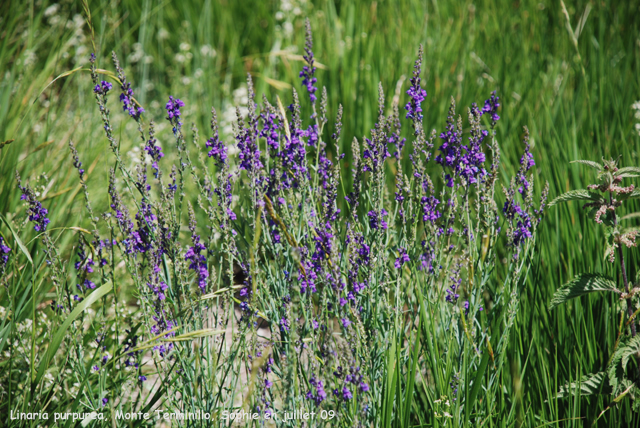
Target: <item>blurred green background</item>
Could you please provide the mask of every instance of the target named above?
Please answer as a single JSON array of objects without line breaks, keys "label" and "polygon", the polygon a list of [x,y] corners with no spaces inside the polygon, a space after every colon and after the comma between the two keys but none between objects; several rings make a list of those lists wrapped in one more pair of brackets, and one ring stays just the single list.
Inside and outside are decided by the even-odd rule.
[{"label": "blurred green background", "polygon": [[[463,115],[472,101],[480,104],[496,89],[502,102],[497,136],[501,146],[503,177],[514,174],[521,152],[522,126],[527,125],[531,131],[538,181],[550,181],[550,198],[570,189],[585,187],[593,178],[590,172],[568,161],[622,156],[622,165],[638,165],[640,119],[632,105],[640,99],[640,2],[566,2],[566,16],[559,1],[328,1],[174,1],[90,0],[89,4],[99,67],[113,71],[110,54],[116,52],[140,102],[159,125],[159,142],[168,141],[170,130],[163,119],[165,102],[170,94],[186,102],[185,122],[196,122],[203,137],[207,135],[211,106],[217,109],[226,143],[233,143],[231,124],[235,117],[234,104],[246,104],[246,73],[252,74],[258,95],[291,103],[291,87],[302,90],[298,73],[302,66],[305,16],[311,19],[319,87],[326,86],[329,96],[329,117],[334,119],[339,102],[344,106],[343,147],[329,149],[349,152],[353,137],[364,138],[375,121],[378,82],[382,82],[388,100],[397,99],[402,108],[418,46],[424,44],[423,83],[429,93],[424,107],[426,131],[443,129],[451,96]],[[0,150],[0,212],[20,228],[24,214],[14,176],[16,170],[38,188],[45,207],[50,209],[53,227],[87,225],[80,188],[69,171],[72,164],[66,144],[73,139],[89,172],[88,181],[95,208],[106,209],[108,152],[87,69],[93,39],[80,2],[4,1],[0,5],[0,142],[15,140]],[[604,236],[574,204],[552,208],[540,228],[537,259],[522,299],[508,358],[511,363],[511,376],[503,379],[505,394],[519,402],[517,419],[531,426],[583,426],[585,420],[592,420],[609,404],[606,397],[556,400],[551,397],[563,383],[605,367],[615,340],[617,316],[612,298],[592,296],[550,311],[546,308],[554,291],[577,273],[600,269],[617,276],[603,260]],[[109,99],[117,134],[131,163],[138,157],[135,132],[120,113],[116,96]],[[623,426],[631,408],[627,400],[609,410],[601,421],[606,426]],[[635,278],[639,256],[628,252],[630,276]],[[409,123],[403,119],[404,137],[410,137]],[[25,243],[32,232],[24,228]],[[72,236],[60,236],[62,245]]]}]

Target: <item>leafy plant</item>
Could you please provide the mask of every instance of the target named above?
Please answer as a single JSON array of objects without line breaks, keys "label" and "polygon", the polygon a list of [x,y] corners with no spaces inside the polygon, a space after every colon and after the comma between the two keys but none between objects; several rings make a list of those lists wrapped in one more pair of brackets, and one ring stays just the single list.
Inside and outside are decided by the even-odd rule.
[{"label": "leafy plant", "polygon": [[581,395],[600,394],[612,394],[614,404],[629,395],[634,401],[634,408],[640,409],[640,400],[638,400],[640,376],[640,338],[637,334],[638,294],[640,290],[638,277],[635,282],[629,281],[623,248],[636,248],[636,238],[640,230],[634,227],[625,227],[621,224],[619,210],[625,202],[640,197],[640,192],[633,184],[626,187],[622,186],[623,179],[640,177],[640,167],[626,167],[618,168],[618,160],[603,160],[602,164],[585,160],[573,161],[597,170],[596,184],[589,185],[586,189],[572,190],[554,199],[549,206],[568,201],[583,201],[588,217],[596,223],[603,226],[606,238],[604,252],[604,257],[612,264],[617,262],[622,280],[620,284],[600,273],[587,273],[581,274],[557,290],[550,304],[551,308],[587,294],[597,292],[612,292],[618,297],[620,312],[618,335],[611,360],[605,370],[563,387],[559,390],[559,396],[574,394],[579,390]]}]

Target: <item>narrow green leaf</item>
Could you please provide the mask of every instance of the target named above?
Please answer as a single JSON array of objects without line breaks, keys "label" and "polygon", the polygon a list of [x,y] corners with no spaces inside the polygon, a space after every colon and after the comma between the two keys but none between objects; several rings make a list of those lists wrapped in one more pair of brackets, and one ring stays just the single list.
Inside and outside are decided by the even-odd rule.
[{"label": "narrow green leaf", "polygon": [[570,162],[571,163],[578,163],[586,165],[595,169],[599,171],[602,171],[603,168],[602,165],[596,162],[587,160],[575,160]]},{"label": "narrow green leaf", "polygon": [[19,237],[17,233],[13,228],[9,222],[4,216],[0,216],[11,232],[18,246],[23,253],[27,258],[32,265],[33,261],[31,257],[29,252]]},{"label": "narrow green leaf", "polygon": [[474,403],[477,396],[480,391],[481,386],[483,382],[482,381],[488,365],[490,356],[489,352],[485,351],[475,376],[471,392],[469,396],[469,401],[464,405],[468,407],[469,412],[465,412],[465,415],[470,415],[473,408]]},{"label": "narrow green leaf", "polygon": [[75,319],[87,308],[96,301],[111,291],[112,286],[111,282],[107,282],[93,292],[77,305],[54,334],[45,354],[40,362],[35,382],[35,384],[38,384],[43,376],[48,367],[51,360],[57,351],[61,344],[68,328]]},{"label": "narrow green leaf", "polygon": [[422,327],[422,319],[420,319],[418,324],[412,358],[411,368],[407,376],[407,385],[405,393],[405,403],[404,426],[410,426],[411,408],[414,401],[413,395],[415,382],[416,372],[420,349],[420,338]]},{"label": "narrow green leaf", "polygon": [[579,189],[567,192],[556,198],[548,205],[551,206],[555,205],[561,202],[565,202],[577,200],[598,201],[603,200],[599,194],[590,191],[586,189]]},{"label": "narrow green leaf", "polygon": [[594,273],[589,273],[587,274],[580,274],[574,279],[557,290],[550,304],[550,309],[551,309],[569,300],[592,292],[603,291],[610,291],[618,294],[622,293],[617,289],[614,281],[600,274]]},{"label": "narrow green leaf", "polygon": [[631,213],[621,217],[620,219],[621,221],[626,220],[627,220],[640,217],[640,212],[634,212],[636,213]]}]

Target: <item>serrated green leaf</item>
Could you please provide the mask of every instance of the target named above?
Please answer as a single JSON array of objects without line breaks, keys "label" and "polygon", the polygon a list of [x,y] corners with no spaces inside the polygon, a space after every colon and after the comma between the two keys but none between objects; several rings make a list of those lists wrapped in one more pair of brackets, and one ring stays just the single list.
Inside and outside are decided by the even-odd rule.
[{"label": "serrated green leaf", "polygon": [[602,200],[603,201],[600,195],[594,192],[592,192],[586,189],[579,189],[567,192],[559,196],[552,201],[548,206],[552,206],[558,203],[562,202],[566,202],[576,200],[584,200],[597,202]]},{"label": "serrated green leaf", "polygon": [[640,335],[637,335],[631,339],[628,344],[621,349],[622,366],[625,370],[630,358],[634,355],[640,352]]},{"label": "serrated green leaf", "polygon": [[602,171],[603,168],[602,165],[596,162],[587,160],[575,160],[570,162],[571,163],[578,163],[586,165],[598,170],[598,171]]},{"label": "serrated green leaf", "polygon": [[605,394],[610,394],[612,390],[607,381],[608,378],[604,372],[599,372],[595,374],[588,375],[579,382],[575,382],[569,383],[561,387],[557,395],[558,399],[567,396],[574,396],[578,389],[578,387],[581,395]]},{"label": "serrated green leaf", "polygon": [[589,273],[587,274],[580,274],[574,279],[557,290],[550,304],[550,309],[555,307],[570,300],[592,292],[605,291],[610,291],[618,294],[622,293],[617,289],[614,281],[602,275],[595,273]]},{"label": "serrated green leaf", "polygon": [[623,174],[631,173],[635,173],[640,174],[640,167],[631,166],[629,167],[624,167],[617,170],[614,174],[614,176],[620,176]]}]

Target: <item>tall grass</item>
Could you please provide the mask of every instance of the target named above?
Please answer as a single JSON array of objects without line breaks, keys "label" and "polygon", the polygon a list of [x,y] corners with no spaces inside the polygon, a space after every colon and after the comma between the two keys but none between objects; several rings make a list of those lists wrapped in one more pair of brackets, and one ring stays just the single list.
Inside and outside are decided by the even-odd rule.
[{"label": "tall grass", "polygon": [[[122,0],[120,4],[107,1],[90,2],[98,58],[103,69],[112,50],[119,54],[139,100],[153,116],[163,117],[163,104],[152,103],[170,93],[205,107],[186,111],[188,118],[207,130],[209,105],[224,112],[242,87],[247,72],[252,73],[258,95],[286,97],[292,86],[299,88],[297,73],[301,66],[303,16],[309,16],[313,25],[319,83],[329,88],[329,117],[335,117],[338,103],[342,103],[346,112],[342,133],[344,145],[367,134],[376,121],[377,81],[381,81],[390,98],[395,91],[403,101],[417,45],[425,44],[424,81],[428,94],[425,107],[425,130],[442,129],[450,95],[463,107],[497,89],[502,97],[502,120],[496,134],[502,148],[502,176],[511,177],[517,168],[522,125],[530,126],[539,177],[550,182],[551,197],[573,188],[585,188],[590,178],[569,160],[623,156],[625,165],[637,165],[640,139],[634,129],[632,105],[640,96],[639,6],[633,2],[566,2],[569,25],[559,3],[530,1],[517,2],[322,1],[301,4],[298,16],[278,2],[242,2],[206,1],[202,4]],[[0,149],[0,211],[5,222],[0,227],[3,236],[16,243],[7,224],[11,224],[28,252],[35,248],[34,233],[22,223],[24,212],[13,177],[16,169],[33,183],[40,176],[40,197],[49,209],[52,224],[88,228],[81,189],[70,170],[67,141],[75,141],[87,170],[89,188],[96,212],[107,210],[107,195],[99,190],[107,180],[107,145],[89,91],[88,58],[92,43],[80,3],[63,2],[55,12],[47,14],[48,3],[5,2],[0,7],[0,72],[0,142],[14,141]],[[597,270],[617,276],[594,249],[603,245],[604,235],[588,226],[578,206],[566,205],[551,211],[537,232],[535,254],[521,297],[509,345],[504,349],[505,367],[499,380],[501,394],[487,425],[514,426],[584,426],[610,404],[607,397],[554,398],[561,386],[604,368],[612,353],[618,319],[612,312],[614,297],[591,296],[550,311],[548,305],[555,290],[578,273]],[[31,253],[33,264],[23,259],[22,282],[0,293],[3,308],[12,300],[21,311],[3,317],[0,329],[3,341],[0,367],[4,373],[18,373],[7,354],[7,338],[15,327],[54,298],[45,281],[42,254]],[[405,361],[389,354],[389,381],[394,383],[410,417],[392,419],[395,426],[420,425],[438,406],[424,392],[409,383],[415,362],[429,355],[426,339],[429,317],[422,316],[421,346],[414,354],[403,336],[394,341]],[[627,399],[611,407],[598,422],[601,427],[637,424]],[[77,239],[77,230],[54,230],[57,245],[69,254]],[[638,256],[632,252],[626,255],[631,277],[635,277]],[[0,412],[7,415],[11,402],[5,389]],[[115,133],[124,135],[129,125],[124,121],[115,123]],[[334,153],[351,151],[345,146],[327,148]],[[125,152],[133,147],[122,147],[124,162],[134,163]],[[502,253],[496,270],[505,276]],[[235,97],[242,102],[242,89]],[[410,122],[402,120],[405,131]]]}]

